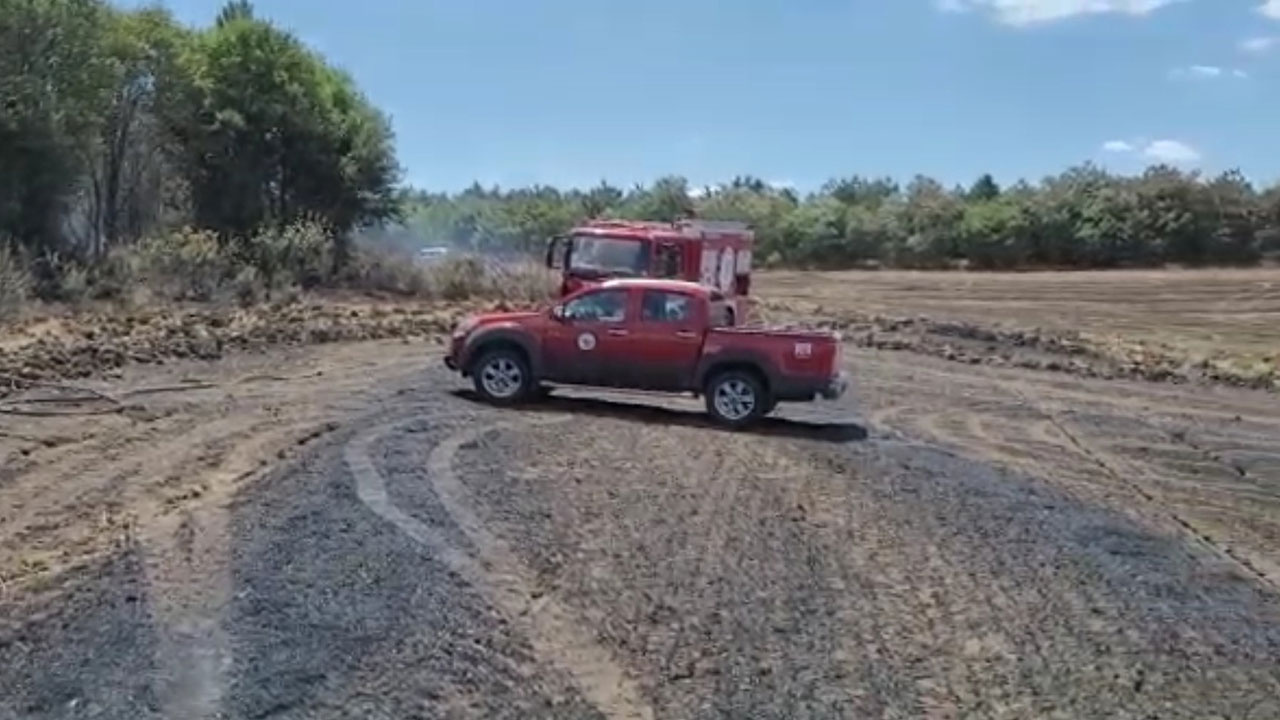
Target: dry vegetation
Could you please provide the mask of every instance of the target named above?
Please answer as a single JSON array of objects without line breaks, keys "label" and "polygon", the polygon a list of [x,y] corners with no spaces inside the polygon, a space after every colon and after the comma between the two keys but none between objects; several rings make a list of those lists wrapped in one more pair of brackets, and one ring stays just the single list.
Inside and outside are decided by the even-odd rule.
[{"label": "dry vegetation", "polygon": [[1280,269],[1244,269],[1232,270],[1003,273],[847,272],[822,273],[774,272],[761,274],[758,284],[766,312],[828,319],[853,332],[854,340],[871,347],[920,350],[950,359],[976,363],[1009,364],[1103,376],[1126,376],[1165,380],[1203,379],[1259,387],[1276,387],[1280,377]]},{"label": "dry vegetation", "polygon": [[[29,277],[0,257],[0,372],[8,381],[80,378],[113,373],[128,363],[150,364],[185,358],[216,359],[233,350],[260,350],[272,346],[390,338],[441,338],[465,314],[487,308],[525,305],[548,298],[556,280],[546,269],[531,263],[494,263],[478,257],[460,256],[430,265],[417,264],[411,257],[361,247],[339,276],[328,276],[329,244],[318,229],[299,224],[232,244],[221,243],[212,234],[189,230],[156,238],[119,252],[76,282],[76,293],[52,293],[65,299],[59,302],[37,302],[28,297]],[[66,270],[58,275],[60,284],[80,274]]]}]

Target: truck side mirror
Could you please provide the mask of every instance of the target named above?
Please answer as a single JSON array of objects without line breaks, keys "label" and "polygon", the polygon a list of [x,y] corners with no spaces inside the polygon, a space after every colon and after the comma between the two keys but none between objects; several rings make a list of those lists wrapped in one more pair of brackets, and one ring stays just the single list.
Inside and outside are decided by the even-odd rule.
[{"label": "truck side mirror", "polygon": [[563,269],[567,264],[567,257],[569,245],[567,236],[555,236],[548,243],[546,258],[546,267],[553,269]]},{"label": "truck side mirror", "polygon": [[563,305],[557,304],[551,308],[551,317],[560,322],[564,322],[565,318],[565,309]]}]

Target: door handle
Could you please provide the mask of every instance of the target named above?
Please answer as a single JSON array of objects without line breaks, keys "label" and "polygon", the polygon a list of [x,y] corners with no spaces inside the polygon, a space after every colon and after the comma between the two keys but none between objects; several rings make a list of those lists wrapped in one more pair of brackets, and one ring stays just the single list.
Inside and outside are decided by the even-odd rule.
[{"label": "door handle", "polygon": [[684,339],[693,339],[697,337],[697,333],[690,331],[678,331],[674,334],[679,338]]},{"label": "door handle", "polygon": [[629,334],[627,330],[623,329],[609,329],[607,332],[608,335],[616,337],[624,337]]}]

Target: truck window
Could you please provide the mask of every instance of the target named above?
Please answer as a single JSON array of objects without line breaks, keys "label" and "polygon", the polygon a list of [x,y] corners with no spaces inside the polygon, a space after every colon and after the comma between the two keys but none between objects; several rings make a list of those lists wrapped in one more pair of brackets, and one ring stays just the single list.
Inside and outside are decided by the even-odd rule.
[{"label": "truck window", "polygon": [[647,245],[641,240],[580,235],[573,238],[573,250],[570,258],[571,270],[606,275],[645,276],[648,262]]},{"label": "truck window", "polygon": [[667,244],[660,247],[658,251],[658,269],[659,277],[670,278],[677,278],[681,276],[681,261],[680,247],[673,245]]},{"label": "truck window", "polygon": [[569,320],[596,322],[623,322],[625,318],[625,313],[627,294],[625,290],[603,290],[587,294],[565,304],[564,317]]},{"label": "truck window", "polygon": [[693,300],[690,296],[679,293],[651,290],[645,290],[642,299],[642,320],[646,322],[663,322],[672,323],[685,322],[691,318],[693,307]]}]

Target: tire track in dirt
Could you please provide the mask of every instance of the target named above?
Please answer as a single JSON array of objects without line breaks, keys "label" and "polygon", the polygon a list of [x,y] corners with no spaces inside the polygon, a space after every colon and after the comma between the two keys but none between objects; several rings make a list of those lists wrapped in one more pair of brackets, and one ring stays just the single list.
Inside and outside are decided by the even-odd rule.
[{"label": "tire track in dirt", "polygon": [[336,428],[336,424],[310,421],[280,425],[267,430],[257,427],[247,429],[248,440],[231,439],[224,459],[213,472],[201,476],[202,502],[149,526],[143,533],[147,576],[155,601],[153,612],[160,641],[157,659],[157,693],[164,717],[199,719],[220,717],[226,686],[226,674],[232,663],[232,646],[223,624],[232,591],[228,504],[238,489],[271,470],[260,461],[273,448],[308,441]]},{"label": "tire track in dirt", "polygon": [[[1203,557],[1162,548],[1164,541],[1090,510],[1093,520],[1069,520],[1075,502],[1038,491],[1023,498],[1016,484],[984,488],[961,476],[941,475],[935,484],[877,474],[868,478],[867,491],[884,502],[882,510],[856,520],[858,542],[837,542],[836,546],[864,549],[839,556],[849,578],[874,578],[856,611],[892,621],[882,626],[881,645],[896,665],[908,667],[925,682],[918,688],[922,717],[953,718],[978,710],[978,717],[1046,717],[1051,707],[1084,709],[1154,707],[1161,692],[1169,693],[1162,707],[1188,709],[1204,706],[1203,693],[1218,689],[1238,693],[1254,682],[1258,698],[1279,688],[1276,674],[1249,650],[1235,657],[1242,627],[1225,608],[1201,605],[1206,579],[1176,571],[1188,559],[1204,574]],[[1189,653],[1202,660],[1219,656],[1189,673],[1183,664]],[[848,460],[834,456],[820,466],[847,464]],[[1147,564],[1144,558],[1164,564],[1181,556],[1172,567]],[[1222,707],[1244,707],[1234,695]],[[1232,583],[1249,583],[1238,575],[1222,578]],[[1234,600],[1229,584],[1219,597]],[[1274,631],[1264,623],[1255,627],[1260,634]],[[1263,711],[1239,717],[1271,717]],[[1090,696],[1104,690],[1110,700]],[[938,454],[920,445],[921,455]],[[902,458],[916,453],[895,451]]]},{"label": "tire track in dirt", "polygon": [[1078,434],[1069,429],[1054,411],[1043,403],[1033,400],[1026,391],[1025,385],[1012,385],[1008,389],[1025,404],[1034,408],[1045,417],[1066,441],[1063,448],[1073,450],[1097,466],[1119,485],[1127,488],[1145,504],[1149,515],[1166,518],[1182,530],[1182,534],[1191,542],[1230,563],[1274,590],[1280,590],[1280,585],[1261,568],[1229,547],[1217,542],[1199,526],[1193,518],[1186,517],[1164,503],[1141,483],[1130,478],[1148,476],[1144,468],[1114,453],[1104,450],[1084,441]]},{"label": "tire track in dirt", "polygon": [[351,441],[344,450],[344,459],[355,479],[358,497],[374,512],[395,525],[409,537],[430,550],[460,576],[479,589],[516,624],[524,629],[539,658],[570,674],[585,697],[607,717],[628,720],[651,720],[655,715],[627,670],[616,663],[609,651],[599,645],[568,608],[549,593],[538,597],[529,573],[505,542],[490,533],[469,506],[466,493],[453,470],[453,457],[462,447],[476,442],[486,434],[508,427],[499,423],[466,430],[442,441],[429,456],[427,472],[437,496],[458,528],[476,548],[478,558],[453,545],[445,535],[398,509],[388,498],[385,481],[369,457],[369,448],[376,440],[404,423],[391,423],[368,430]]},{"label": "tire track in dirt", "polygon": [[[894,405],[872,409],[874,421],[911,430],[968,454],[1053,481],[1083,498],[1110,505],[1151,526],[1166,526],[1221,559],[1276,589],[1280,576],[1280,559],[1269,555],[1267,538],[1276,533],[1266,509],[1277,505],[1276,499],[1253,489],[1260,484],[1242,460],[1231,461],[1224,449],[1212,450],[1187,438],[1188,429],[1219,418],[1229,447],[1231,438],[1250,446],[1246,455],[1262,473],[1268,471],[1270,454],[1255,451],[1247,425],[1241,426],[1241,415],[1222,410],[1230,402],[1249,415],[1248,422],[1265,428],[1276,421],[1275,412],[1254,404],[1262,399],[1243,392],[1196,396],[1194,404],[1187,405],[1189,388],[1142,387],[1140,394],[1087,393],[1088,386],[1038,378],[1010,371],[983,368],[968,373],[928,367],[911,367],[903,376],[928,380],[914,391],[893,374],[886,384]],[[1084,418],[1066,418],[1061,409],[1067,405],[1087,409]],[[922,391],[934,399],[913,405],[902,401],[902,394],[920,396]],[[1100,422],[1112,432],[1098,437],[1094,427],[1086,422]],[[1214,463],[1221,469],[1189,467],[1194,460]],[[1225,517],[1253,519],[1246,528]],[[1186,426],[1181,431],[1169,424],[1179,417]],[[1116,445],[1128,438],[1131,451]]]},{"label": "tire track in dirt", "polygon": [[[215,365],[195,362],[132,370],[133,382],[112,383],[112,394],[146,397],[145,404],[128,416],[42,418],[28,422],[23,434],[32,446],[4,456],[0,501],[0,581],[0,601],[23,610],[5,632],[38,632],[45,622],[58,622],[62,608],[74,604],[77,584],[100,564],[120,555],[121,532],[135,555],[138,587],[125,602],[141,610],[135,632],[150,637],[146,674],[133,678],[149,699],[145,708],[163,717],[201,719],[226,716],[227,673],[234,655],[225,622],[232,591],[230,504],[238,491],[296,454],[300,447],[339,427],[336,420],[390,392],[369,382],[372,376],[396,388],[407,372],[420,373],[421,357],[397,347],[369,361],[367,348],[352,346],[286,356],[243,357]],[[28,702],[39,704],[66,691],[55,676],[14,668]],[[89,678],[82,691],[84,704],[109,703]],[[110,639],[86,637],[86,652],[111,652]],[[30,656],[58,651],[36,646]],[[301,364],[305,373],[280,374]],[[191,381],[192,370],[211,379]]]}]

